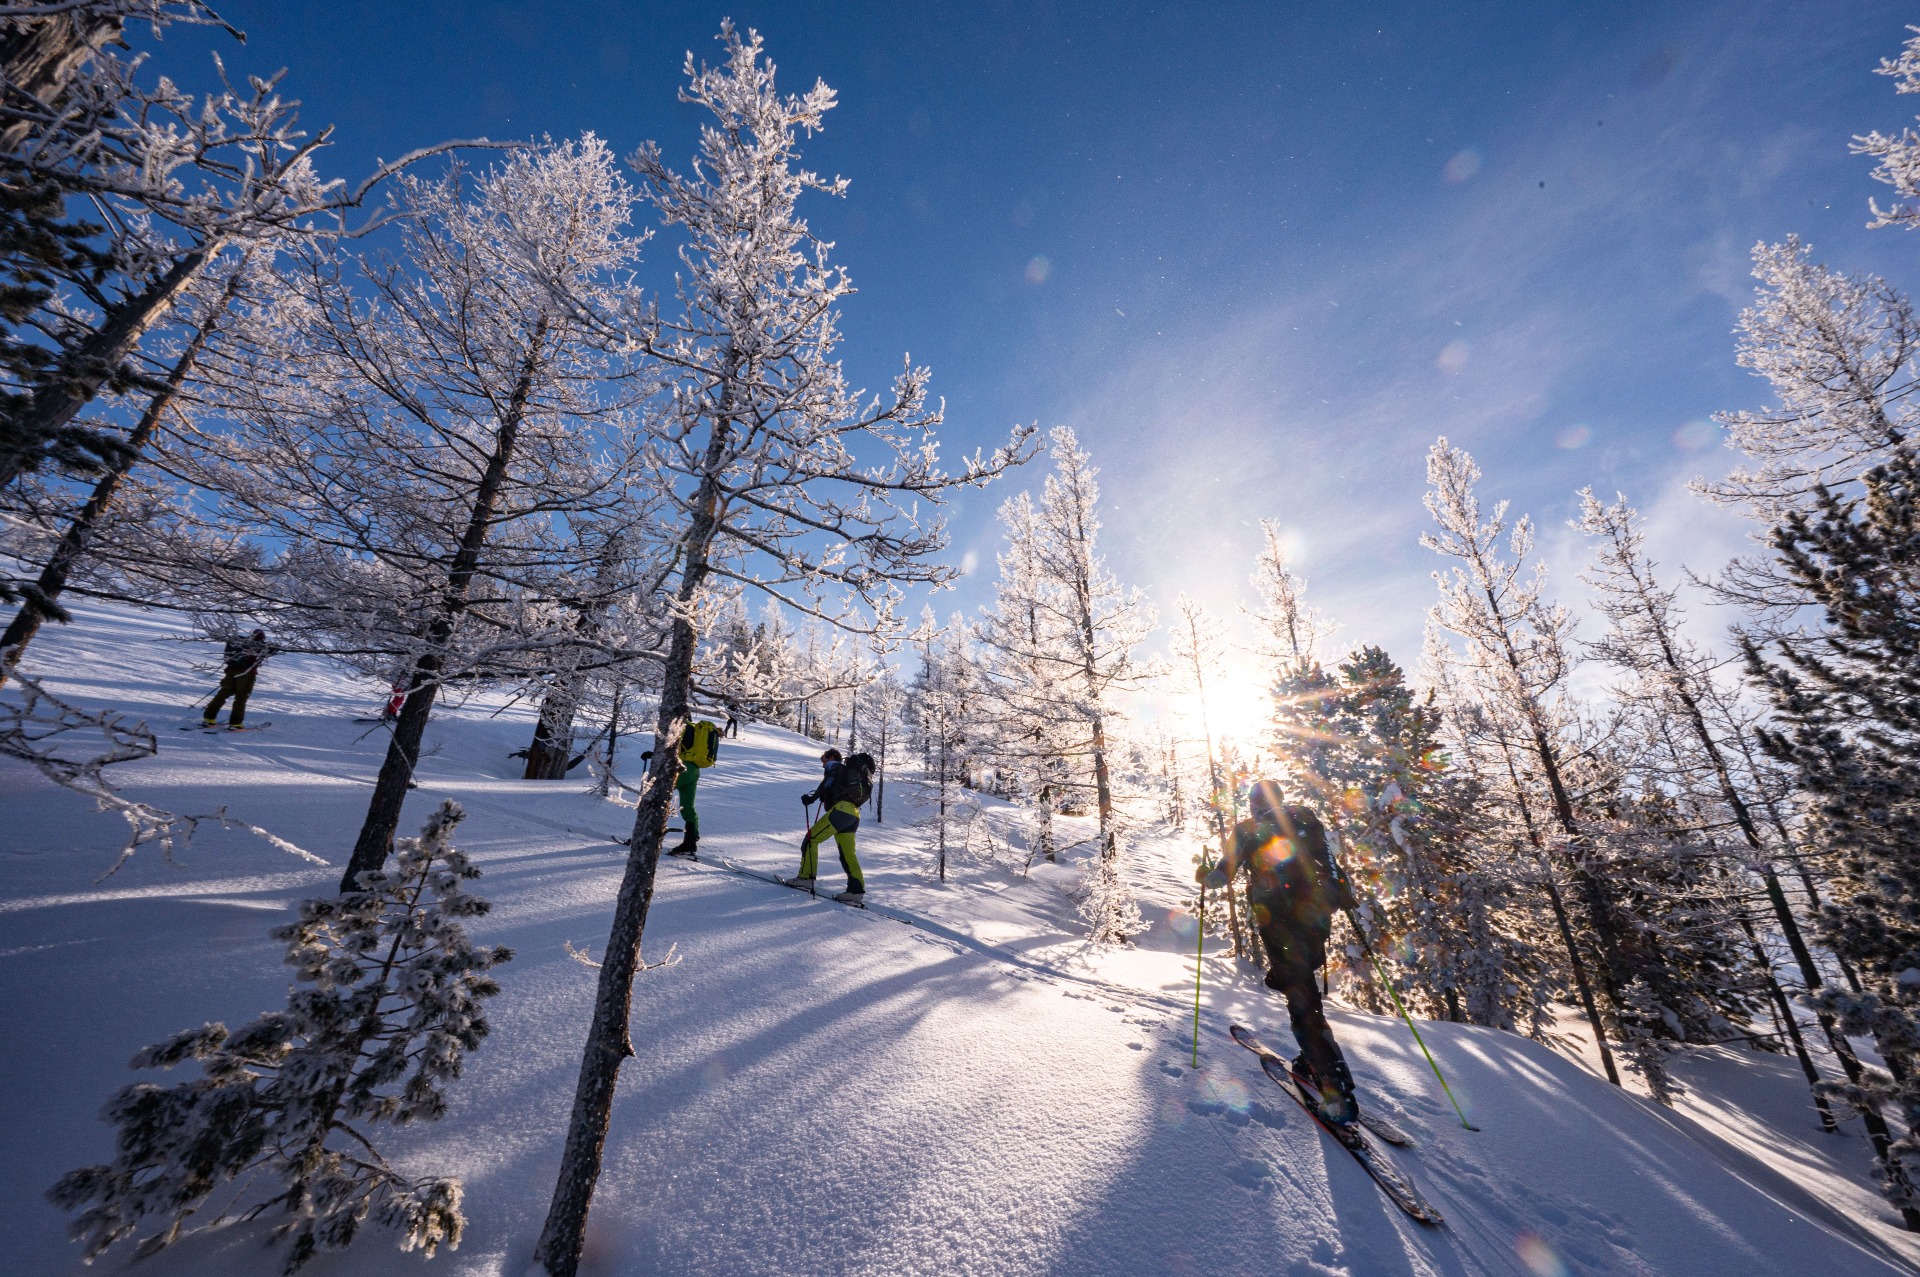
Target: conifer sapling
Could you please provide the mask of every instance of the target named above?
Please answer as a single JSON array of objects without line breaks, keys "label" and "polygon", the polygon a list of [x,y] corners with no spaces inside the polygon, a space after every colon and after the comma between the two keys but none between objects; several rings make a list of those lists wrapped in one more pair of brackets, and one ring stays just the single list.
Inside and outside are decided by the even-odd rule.
[{"label": "conifer sapling", "polygon": [[115,1160],[68,1173],[48,1194],[55,1204],[78,1213],[69,1230],[90,1261],[153,1217],[162,1227],[141,1241],[137,1254],[149,1254],[172,1242],[215,1190],[252,1176],[280,1190],[246,1210],[248,1218],[279,1205],[287,1217],[273,1233],[294,1238],[282,1271],[291,1273],[320,1251],[344,1249],[369,1217],[401,1231],[402,1249],[456,1248],[464,1226],[461,1181],[450,1177],[410,1178],[390,1165],[369,1140],[366,1127],[438,1119],[446,1110],[445,1087],[460,1076],[463,1059],[490,1031],[480,1003],[500,990],[487,971],[512,957],[505,947],[473,945],[462,923],[491,908],[463,885],[480,873],[452,843],[452,831],[465,814],[449,799],[429,819],[420,838],[400,840],[391,869],[361,873],[357,892],[303,901],[297,922],[275,929],[297,978],[286,1006],[232,1032],[218,1022],[187,1030],[137,1053],[133,1068],[165,1068],[197,1060],[202,1076],[168,1086],[143,1081],[121,1089],[102,1113],[117,1128]]}]

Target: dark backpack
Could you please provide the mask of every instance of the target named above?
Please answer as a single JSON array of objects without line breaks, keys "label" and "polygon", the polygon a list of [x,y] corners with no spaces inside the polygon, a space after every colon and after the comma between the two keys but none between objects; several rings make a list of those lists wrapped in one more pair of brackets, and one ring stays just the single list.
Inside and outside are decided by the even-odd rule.
[{"label": "dark backpack", "polygon": [[868,753],[860,752],[852,755],[843,765],[839,785],[839,800],[847,802],[857,807],[865,804],[871,795],[876,766],[875,760]]}]

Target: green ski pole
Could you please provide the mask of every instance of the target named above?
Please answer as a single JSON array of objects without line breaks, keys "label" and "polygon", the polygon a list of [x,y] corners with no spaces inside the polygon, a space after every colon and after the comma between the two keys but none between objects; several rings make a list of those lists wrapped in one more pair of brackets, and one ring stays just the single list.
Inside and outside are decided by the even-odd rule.
[{"label": "green ski pole", "polygon": [[1196,969],[1192,1059],[1193,1068],[1198,1068],[1198,1047],[1201,1013],[1202,966],[1204,946],[1204,932],[1206,883],[1204,873],[1211,870],[1203,863],[1203,875],[1199,882],[1200,900],[1196,929]]},{"label": "green ski pole", "polygon": [[1352,909],[1346,909],[1346,914],[1372,967],[1408,1026],[1415,1040],[1455,1110],[1463,1127],[1473,1132],[1480,1129],[1467,1120],[1457,1100],[1394,987],[1373,951],[1364,929]]}]

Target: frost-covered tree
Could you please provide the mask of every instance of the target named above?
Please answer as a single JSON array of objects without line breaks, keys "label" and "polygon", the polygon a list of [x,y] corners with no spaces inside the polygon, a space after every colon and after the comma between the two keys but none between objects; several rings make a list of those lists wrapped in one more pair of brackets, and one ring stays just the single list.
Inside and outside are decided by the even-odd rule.
[{"label": "frost-covered tree", "polygon": [[[1785,242],[1754,247],[1755,300],[1739,320],[1738,363],[1766,379],[1778,402],[1773,408],[1716,413],[1731,445],[1751,460],[1717,481],[1696,480],[1695,489],[1770,526],[1793,511],[1813,508],[1818,487],[1845,488],[1913,432],[1920,335],[1908,297],[1877,277],[1843,275],[1813,261],[1810,248],[1791,235]],[[1775,561],[1765,557],[1736,560],[1720,584],[1729,598],[1755,608],[1792,608],[1798,601],[1793,584],[1779,577]]]},{"label": "frost-covered tree", "polygon": [[[126,45],[128,20],[158,36],[171,23],[219,24],[211,10],[194,0],[79,0],[60,5],[10,4],[0,7],[0,324],[0,472],[22,455],[29,470],[45,462],[89,473],[118,450],[112,433],[69,420],[26,430],[21,416],[51,379],[62,374],[63,337],[80,328],[64,313],[104,302],[135,264],[132,227],[119,224],[122,214],[140,209],[139,201],[88,209],[99,173],[86,161],[47,165],[46,157],[92,152],[96,133],[122,128],[128,107],[139,114],[131,67],[112,50]],[[92,369],[123,389],[139,375],[131,366]]]},{"label": "frost-covered tree", "polygon": [[1138,590],[1123,589],[1098,556],[1098,473],[1070,428],[1051,431],[1051,469],[1038,502],[1016,498],[1001,510],[1009,541],[995,603],[981,628],[982,643],[991,649],[990,676],[1002,694],[1022,707],[1011,731],[1031,762],[1049,802],[1057,801],[1048,781],[1057,775],[1065,798],[1090,799],[1097,821],[1097,855],[1082,908],[1097,943],[1112,943],[1143,929],[1122,874],[1123,829],[1115,791],[1116,727],[1124,715],[1119,697],[1157,672],[1135,652],[1154,627],[1155,613]]},{"label": "frost-covered tree", "polygon": [[17,585],[21,606],[0,637],[0,684],[20,661],[46,621],[65,622],[70,618],[59,600],[75,580],[107,584],[128,598],[165,595],[170,577],[153,551],[157,528],[176,519],[171,492],[135,473],[135,467],[165,446],[168,419],[182,412],[182,397],[202,360],[219,347],[223,329],[233,325],[231,311],[242,296],[258,297],[271,284],[260,266],[269,253],[252,251],[222,259],[203,274],[178,306],[179,341],[163,352],[165,371],[147,398],[133,427],[92,468],[91,487],[25,478],[8,494],[9,519],[0,543],[16,562],[41,565],[35,574]]},{"label": "frost-covered tree", "polygon": [[[1835,860],[1834,898],[1821,910],[1820,929],[1829,946],[1859,974],[1859,991],[1828,986],[1812,999],[1820,1012],[1837,1017],[1844,1032],[1871,1036],[1890,1073],[1862,1075],[1839,1093],[1864,1106],[1892,1102],[1910,1131],[1920,1120],[1920,865],[1912,851],[1920,842],[1920,458],[1904,443],[1863,477],[1860,497],[1820,490],[1814,511],[1789,513],[1773,536],[1782,571],[1824,615],[1816,633],[1779,639],[1769,652],[1750,638],[1745,649],[1748,669],[1772,700],[1777,722],[1758,733],[1766,752],[1792,768],[1810,801],[1808,840]],[[1884,1128],[1874,1132],[1883,1190],[1901,1210],[1910,1230],[1920,1230],[1920,1146],[1911,1135],[1891,1140]]]},{"label": "frost-covered tree", "polygon": [[920,664],[909,690],[913,741],[922,758],[922,769],[915,787],[927,814],[915,824],[931,833],[934,844],[937,877],[944,882],[956,831],[961,831],[961,847],[979,807],[968,795],[968,750],[980,722],[975,665],[968,648],[968,630],[957,618],[944,627],[937,626],[930,607],[925,610],[914,642]]},{"label": "frost-covered tree", "polygon": [[[1853,138],[1853,153],[1872,156],[1879,161],[1871,176],[1892,187],[1906,201],[1920,195],[1920,133],[1910,126],[1893,135],[1876,131]],[[1876,73],[1895,79],[1896,92],[1902,95],[1920,93],[1920,28],[1908,27],[1917,34],[1905,42],[1897,58],[1882,59]],[[1877,202],[1869,202],[1876,219],[1868,225],[1874,227],[1895,226],[1911,229],[1920,224],[1920,205],[1902,202],[1883,209]]]},{"label": "frost-covered tree", "polygon": [[509,949],[472,944],[465,925],[490,907],[465,889],[480,873],[451,842],[462,812],[450,799],[429,819],[420,838],[400,840],[392,870],[364,872],[353,892],[303,902],[296,922],[275,930],[297,982],[284,1009],[232,1030],[212,1022],[141,1050],[132,1066],[165,1069],[197,1062],[201,1076],[169,1085],[131,1083],[110,1100],[102,1116],[116,1127],[116,1159],[69,1173],[49,1193],[56,1205],[78,1212],[70,1230],[89,1260],[144,1227],[156,1227],[136,1248],[146,1255],[174,1241],[213,1194],[235,1183],[249,1218],[277,1208],[284,1217],[274,1232],[293,1239],[282,1271],[293,1272],[320,1252],[345,1248],[369,1219],[400,1231],[403,1250],[457,1248],[464,1225],[458,1178],[408,1176],[388,1163],[372,1142],[373,1127],[436,1120],[447,1111],[447,1089],[490,1030],[481,1003],[499,991],[490,970],[511,957]]},{"label": "frost-covered tree", "polygon": [[955,570],[934,560],[947,543],[943,526],[921,514],[956,487],[984,483],[1024,457],[1025,430],[991,457],[974,456],[950,474],[937,461],[938,408],[927,401],[929,371],[908,362],[888,394],[867,399],[847,383],[839,357],[838,308],[853,286],[800,214],[797,201],[808,191],[837,196],[846,182],[824,179],[799,165],[799,137],[822,129],[836,96],[823,82],[802,95],[781,95],[758,35],[722,24],[724,58],[718,67],[687,61],[682,101],[707,113],[697,162],[688,173],[674,171],[651,142],[632,157],[649,203],[681,241],[673,304],[638,298],[622,310],[577,297],[571,313],[594,316],[604,334],[664,370],[669,383],[646,418],[646,476],[663,502],[656,535],[676,553],[652,765],[643,781],[555,1192],[535,1256],[556,1277],[576,1272],[620,1062],[634,1053],[628,1038],[633,982],[679,758],[672,747],[689,720],[701,605],[714,589],[738,586],[773,595],[800,612],[848,629],[891,633],[900,586],[945,583]]},{"label": "frost-covered tree", "polygon": [[209,611],[250,613],[273,623],[280,645],[334,654],[406,691],[342,887],[386,859],[433,707],[450,678],[523,676],[529,655],[582,640],[572,625],[528,605],[579,552],[569,526],[579,520],[627,518],[632,480],[617,444],[617,397],[610,403],[606,358],[551,289],[557,272],[579,296],[607,289],[633,259],[638,244],[625,231],[631,197],[602,142],[591,137],[523,150],[481,174],[402,180],[395,202],[402,216],[402,258],[349,259],[309,244],[284,274],[287,295],[270,338],[228,359],[220,390],[221,420],[200,432],[205,444],[180,465],[181,474],[220,498],[221,534],[239,539],[230,554],[208,556],[196,592]]},{"label": "frost-covered tree", "polygon": [[[46,463],[90,473],[126,447],[119,431],[78,420],[94,397],[139,387],[144,378],[137,356],[144,338],[166,323],[183,296],[222,256],[288,238],[333,237],[366,229],[342,222],[382,180],[430,154],[477,143],[450,143],[422,149],[381,167],[356,187],[318,175],[313,158],[329,141],[330,129],[310,136],[298,125],[297,104],[280,96],[278,75],[235,86],[216,57],[218,89],[196,96],[165,75],[143,83],[141,60],[123,61],[89,39],[52,101],[11,92],[0,105],[10,146],[0,146],[0,186],[28,194],[21,214],[44,222],[54,199],[89,205],[96,221],[52,231],[60,249],[40,279],[10,269],[15,314],[0,372],[11,379],[0,392],[0,494]],[[137,16],[156,24],[170,19],[209,20],[211,11],[193,4],[108,4],[80,0],[53,6],[9,6],[3,17],[16,36],[36,19],[70,14],[87,20]]]},{"label": "frost-covered tree", "polygon": [[1263,539],[1250,580],[1260,600],[1260,607],[1246,610],[1256,626],[1259,653],[1272,663],[1276,677],[1315,658],[1319,644],[1332,635],[1338,627],[1304,601],[1308,582],[1295,572],[1279,521],[1265,518],[1259,522]]},{"label": "frost-covered tree", "polygon": [[[1805,988],[1817,992],[1825,982],[1780,879],[1778,863],[1790,854],[1784,825],[1767,819],[1765,778],[1756,774],[1743,738],[1749,724],[1714,676],[1717,661],[1685,637],[1675,590],[1661,586],[1645,547],[1640,518],[1623,497],[1607,505],[1584,489],[1579,528],[1595,540],[1595,561],[1585,578],[1596,590],[1596,606],[1610,628],[1592,648],[1594,655],[1626,676],[1616,692],[1647,724],[1658,766],[1655,784],[1692,810],[1692,823],[1734,828],[1744,848],[1736,870],[1760,880],[1775,926],[1788,947]],[[1829,1044],[1851,1079],[1858,1080],[1861,1065],[1829,1015],[1822,1020]],[[1820,1078],[1801,1038],[1796,1018],[1783,1013],[1782,1026],[1811,1085]],[[1786,1002],[1767,961],[1762,968],[1778,1002]],[[1713,991],[1700,990],[1709,1002]]]},{"label": "frost-covered tree", "polygon": [[1544,879],[1567,950],[1569,966],[1609,1079],[1618,1083],[1605,1016],[1617,1015],[1622,989],[1639,965],[1628,926],[1598,868],[1599,844],[1584,827],[1576,802],[1574,764],[1580,754],[1578,709],[1566,689],[1574,661],[1569,613],[1545,599],[1544,564],[1527,565],[1533,546],[1533,525],[1524,515],[1508,525],[1505,501],[1484,518],[1474,487],[1482,474],[1471,457],[1442,438],[1429,450],[1427,507],[1439,530],[1422,535],[1422,545],[1455,562],[1450,571],[1434,573],[1441,597],[1430,613],[1431,632],[1452,637],[1429,645],[1430,663],[1447,667],[1454,692],[1478,708],[1489,740],[1498,747],[1509,784],[1505,796],[1522,816],[1530,841],[1550,873],[1562,869],[1574,885],[1596,960],[1591,981],[1566,909],[1551,876]]},{"label": "frost-covered tree", "polygon": [[1056,725],[1069,702],[1057,686],[1061,667],[1048,655],[1058,624],[1041,569],[1039,515],[1029,494],[1020,492],[1003,503],[998,513],[1007,542],[999,555],[994,601],[984,606],[973,630],[982,713],[976,732],[976,750],[1009,779],[1029,810],[1028,845],[1049,862],[1058,858],[1053,819],[1067,793],[1068,750]]}]

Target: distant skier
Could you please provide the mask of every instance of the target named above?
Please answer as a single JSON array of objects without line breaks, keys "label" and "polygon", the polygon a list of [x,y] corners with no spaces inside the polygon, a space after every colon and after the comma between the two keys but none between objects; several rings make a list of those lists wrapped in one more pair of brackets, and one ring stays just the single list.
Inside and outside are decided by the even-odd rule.
[{"label": "distant skier", "polygon": [[[684,830],[683,841],[666,852],[671,855],[696,858],[699,833],[699,820],[695,804],[696,793],[702,769],[713,767],[717,761],[719,729],[713,722],[694,721],[687,724],[683,732],[679,755],[682,765],[676,787]],[[652,757],[649,750],[642,759]]]},{"label": "distant skier", "polygon": [[1296,1077],[1321,1098],[1321,1115],[1331,1122],[1351,1123],[1359,1116],[1351,1074],[1325,1017],[1318,980],[1335,910],[1355,907],[1351,887],[1336,863],[1323,825],[1310,808],[1285,805],[1278,783],[1265,779],[1253,785],[1249,801],[1251,816],[1235,825],[1223,863],[1196,872],[1196,879],[1215,889],[1225,887],[1240,868],[1247,868],[1254,921],[1265,944],[1270,967],[1264,983],[1285,995],[1293,1031],[1302,1051],[1292,1066]]},{"label": "distant skier", "polygon": [[855,832],[859,825],[859,807],[869,798],[875,765],[870,755],[857,753],[844,762],[839,750],[830,748],[822,754],[823,779],[813,792],[803,795],[803,805],[819,801],[825,810],[803,839],[801,872],[786,881],[787,885],[812,889],[817,875],[819,846],[832,835],[849,884],[834,899],[857,904],[864,904],[864,876],[857,857]]},{"label": "distant skier", "polygon": [[209,727],[217,725],[219,710],[231,695],[233,701],[228,721],[229,728],[241,728],[247,703],[254,686],[259,668],[272,651],[263,629],[256,628],[248,637],[227,640],[224,649],[224,674],[216,694],[203,713],[203,725]]}]

